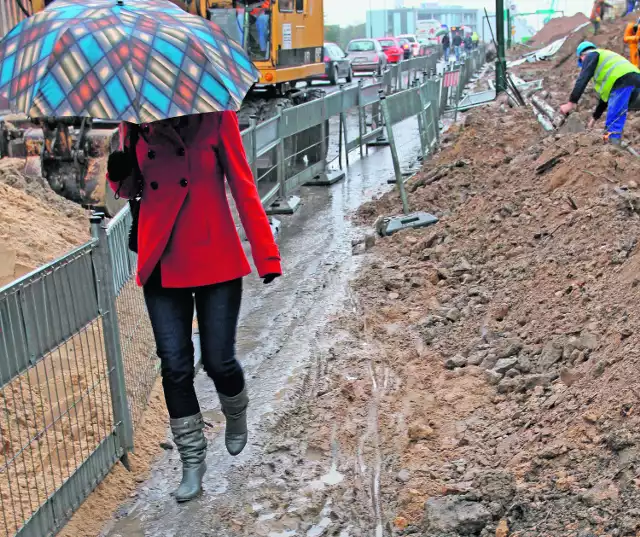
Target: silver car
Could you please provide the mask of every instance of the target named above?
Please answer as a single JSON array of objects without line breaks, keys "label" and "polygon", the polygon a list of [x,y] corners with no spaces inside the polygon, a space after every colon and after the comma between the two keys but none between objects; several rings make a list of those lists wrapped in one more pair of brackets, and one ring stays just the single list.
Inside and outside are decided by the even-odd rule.
[{"label": "silver car", "polygon": [[374,39],[355,39],[350,41],[346,49],[347,55],[351,62],[353,72],[374,72],[381,76],[387,64],[387,58],[379,42]]}]

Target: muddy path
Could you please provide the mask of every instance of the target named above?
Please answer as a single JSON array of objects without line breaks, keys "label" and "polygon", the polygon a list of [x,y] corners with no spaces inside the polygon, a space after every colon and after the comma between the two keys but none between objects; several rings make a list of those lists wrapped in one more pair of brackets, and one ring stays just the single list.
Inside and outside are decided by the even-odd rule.
[{"label": "muddy path", "polygon": [[[177,452],[168,450],[158,463],[149,480],[142,484],[134,500],[121,508],[115,520],[103,534],[112,537],[161,536],[184,535],[184,528],[189,526],[189,535],[266,535],[287,525],[266,523],[277,517],[259,500],[260,492],[274,485],[298,494],[298,482],[283,478],[275,479],[274,461],[282,441],[302,447],[306,441],[290,428],[324,384],[328,349],[332,343],[326,336],[327,325],[350,301],[349,282],[358,263],[358,257],[354,257],[352,242],[363,234],[350,223],[349,217],[362,203],[390,189],[387,181],[393,173],[388,149],[371,149],[368,158],[360,160],[354,151],[346,180],[328,189],[307,188],[302,191],[303,206],[294,217],[283,217],[280,244],[287,274],[274,285],[265,286],[255,280],[247,279],[238,338],[238,353],[247,374],[252,401],[250,417],[251,436],[249,444],[241,456],[233,459],[224,452],[221,415],[213,386],[203,373],[198,374],[196,385],[205,417],[211,426],[207,429],[209,445],[204,497],[180,507],[168,495],[179,479]],[[309,469],[314,471],[322,466],[328,482],[341,481],[337,468],[339,446],[327,452],[311,449]],[[410,120],[397,130],[404,161],[413,162],[418,153],[419,142],[415,136],[417,125]],[[245,516],[253,511],[260,514],[253,518],[256,527],[245,526]],[[317,507],[319,521],[323,505]],[[303,519],[311,521],[316,518],[303,515]]]}]

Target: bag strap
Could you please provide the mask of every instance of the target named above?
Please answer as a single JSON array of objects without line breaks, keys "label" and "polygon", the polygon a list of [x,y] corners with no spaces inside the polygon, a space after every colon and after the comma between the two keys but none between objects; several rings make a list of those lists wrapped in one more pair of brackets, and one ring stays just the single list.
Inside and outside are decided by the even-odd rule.
[{"label": "bag strap", "polygon": [[133,161],[133,167],[134,179],[137,184],[137,190],[134,199],[142,197],[143,189],[143,181],[141,169],[140,169],[137,157],[137,144],[139,139],[140,131],[139,126],[134,124],[129,129],[129,151],[131,154]]}]

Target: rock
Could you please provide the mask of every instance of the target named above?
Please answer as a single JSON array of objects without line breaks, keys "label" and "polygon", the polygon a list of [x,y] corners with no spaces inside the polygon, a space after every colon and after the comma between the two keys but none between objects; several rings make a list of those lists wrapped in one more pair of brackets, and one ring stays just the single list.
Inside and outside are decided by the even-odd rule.
[{"label": "rock", "polygon": [[429,426],[416,424],[409,427],[408,434],[410,440],[416,442],[422,440],[427,440],[433,438],[434,434],[434,430]]},{"label": "rock", "polygon": [[596,349],[598,344],[597,337],[593,334],[587,331],[583,331],[579,337],[576,342],[576,348],[583,351],[592,351]]},{"label": "rock", "polygon": [[503,375],[510,369],[516,366],[517,362],[518,362],[517,358],[502,358],[497,361],[493,369],[497,372]]},{"label": "rock", "polygon": [[494,370],[488,370],[486,371],[485,372],[485,377],[488,383],[492,385],[498,385],[502,379],[503,375]]},{"label": "rock", "polygon": [[626,448],[633,446],[635,442],[629,432],[625,430],[619,430],[611,433],[606,437],[605,441],[607,445],[611,450],[615,452],[619,452]]},{"label": "rock", "polygon": [[567,368],[563,368],[560,372],[560,380],[567,386],[571,386],[583,378],[584,374],[576,370],[571,370]]},{"label": "rock", "polygon": [[398,299],[400,295],[399,294],[395,292],[392,292],[388,294],[388,298],[391,300],[396,300]]},{"label": "rock", "polygon": [[479,353],[475,353],[469,356],[467,360],[467,364],[470,365],[475,366],[479,366],[483,361],[485,356],[486,355],[480,352]]},{"label": "rock", "polygon": [[598,420],[598,416],[595,412],[591,411],[589,411],[582,415],[585,422],[589,423],[590,424],[596,424]]},{"label": "rock", "polygon": [[499,359],[495,353],[490,353],[485,357],[481,363],[481,367],[485,368],[486,369],[493,369]]},{"label": "rock", "polygon": [[451,276],[448,270],[442,267],[437,269],[437,274],[440,280],[446,280],[450,278]]},{"label": "rock", "polygon": [[367,234],[365,237],[364,242],[365,246],[365,250],[368,250],[375,246],[376,242],[376,235],[374,234]]},{"label": "rock", "polygon": [[499,523],[496,529],[495,537],[508,537],[509,535],[509,529],[508,524],[506,519],[502,519]]},{"label": "rock", "polygon": [[630,337],[634,333],[632,329],[630,328],[623,328],[620,332],[621,339],[626,339]]},{"label": "rock", "polygon": [[593,507],[609,500],[617,500],[619,496],[619,490],[613,482],[605,479],[599,482],[593,487],[581,495],[581,499],[588,507]]},{"label": "rock", "polygon": [[450,533],[464,535],[473,535],[481,532],[491,520],[491,513],[481,503],[464,500],[461,496],[448,496],[439,498],[430,498],[425,504],[424,529],[430,536],[437,532]]},{"label": "rock", "polygon": [[452,370],[461,367],[465,367],[467,364],[467,359],[463,356],[458,354],[453,357],[446,360],[444,365],[447,369]]},{"label": "rock", "polygon": [[403,469],[397,474],[396,479],[398,481],[402,483],[407,483],[410,479],[411,475],[409,471],[407,469]]},{"label": "rock", "polygon": [[518,354],[522,350],[523,346],[522,341],[516,338],[507,338],[499,341],[496,347],[496,354],[498,359],[509,358]]},{"label": "rock", "polygon": [[460,318],[460,311],[456,308],[450,308],[446,313],[446,318],[452,322],[457,322]]},{"label": "rock", "polygon": [[173,446],[171,443],[167,442],[160,442],[159,447],[160,445],[161,449],[166,450],[166,451],[173,450]]},{"label": "rock", "polygon": [[470,263],[463,257],[459,260],[458,264],[453,267],[452,272],[452,273],[456,275],[460,275],[467,272],[471,272],[472,271],[472,267]]},{"label": "rock", "polygon": [[528,373],[532,370],[532,365],[530,359],[526,356],[523,355],[518,357],[516,366],[514,367],[517,369],[522,373]]},{"label": "rock", "polygon": [[551,368],[555,364],[561,360],[563,355],[563,345],[556,341],[551,341],[546,344],[543,348],[539,363],[542,370],[545,371]]},{"label": "rock", "polygon": [[601,376],[605,371],[606,369],[606,365],[607,365],[605,360],[600,360],[596,365],[592,372],[592,374],[593,378],[597,378]]},{"label": "rock", "polygon": [[543,387],[547,386],[552,382],[553,378],[550,374],[533,374],[525,376],[525,389],[532,389],[536,387]]},{"label": "rock", "polygon": [[512,393],[510,392],[518,391],[522,384],[520,379],[509,378],[505,378],[499,382],[497,389],[498,393],[501,394]]},{"label": "rock", "polygon": [[519,376],[520,376],[520,372],[517,369],[513,368],[511,369],[509,369],[505,374],[506,377],[511,378],[515,378]]},{"label": "rock", "polygon": [[539,456],[543,459],[550,460],[558,457],[567,453],[568,452],[568,448],[563,442],[559,442],[554,444],[547,446],[541,450]]}]

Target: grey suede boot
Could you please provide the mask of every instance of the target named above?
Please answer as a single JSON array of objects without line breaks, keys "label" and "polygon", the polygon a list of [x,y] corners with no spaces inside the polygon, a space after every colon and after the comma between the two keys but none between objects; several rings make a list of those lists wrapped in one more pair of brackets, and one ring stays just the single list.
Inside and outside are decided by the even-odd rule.
[{"label": "grey suede boot", "polygon": [[204,427],[203,416],[199,413],[193,416],[170,420],[170,425],[182,463],[182,479],[178,488],[173,494],[177,502],[186,502],[198,496],[202,490],[202,480],[206,470],[205,460],[207,443],[203,431]]},{"label": "grey suede boot", "polygon": [[229,397],[219,393],[219,397],[222,411],[226,418],[225,442],[228,452],[234,456],[242,452],[248,440],[247,419],[247,409],[249,401],[248,395],[245,387],[239,394],[233,397]]}]

